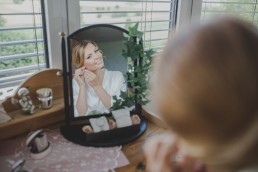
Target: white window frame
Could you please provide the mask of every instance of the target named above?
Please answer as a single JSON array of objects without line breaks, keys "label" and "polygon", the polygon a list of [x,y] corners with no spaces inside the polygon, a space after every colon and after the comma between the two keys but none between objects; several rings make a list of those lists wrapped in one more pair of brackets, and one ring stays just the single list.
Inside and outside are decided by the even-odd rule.
[{"label": "white window frame", "polygon": [[[60,32],[65,32],[66,34],[70,34],[80,28],[80,13],[79,0],[45,0],[46,2],[47,26],[49,54],[49,60],[51,68],[62,68],[62,63],[60,37],[58,34]],[[198,22],[200,21],[202,6],[202,0],[178,0],[178,10],[176,26],[176,30],[183,28],[193,22]]]},{"label": "white window frame", "polygon": [[[45,8],[47,32],[47,36],[49,56],[49,68],[57,68],[62,69],[61,43],[61,37],[59,36],[59,32],[63,32],[67,35],[72,33],[80,28],[80,13],[79,0],[44,0]],[[184,27],[192,22],[198,22],[200,21],[202,6],[202,0],[178,0],[177,18],[176,27],[176,31],[177,31]]]},{"label": "white window frame", "polygon": [[[65,0],[67,1],[61,0],[44,0],[46,1],[46,5],[47,12],[46,10],[47,18],[48,39],[49,53],[49,57],[50,67],[58,68],[62,68],[62,63],[60,37],[58,34],[60,32],[65,32],[66,36],[68,34],[74,33],[73,32],[80,28],[80,13],[79,0]],[[179,3],[188,3],[184,1],[186,0],[179,0]],[[181,12],[183,16],[186,11],[182,11],[184,12]],[[58,20],[56,19],[61,19],[62,20]]]},{"label": "white window frame", "polygon": [[[67,1],[61,0],[46,0],[47,27],[48,37],[49,57],[50,67],[58,68],[62,68],[62,63],[60,37],[58,34],[60,32],[65,32],[66,34],[70,34],[80,28],[80,13],[79,0],[65,0]],[[196,18],[200,18],[201,10],[201,6],[202,0],[179,0],[178,3],[177,27],[181,26],[191,21],[193,17]]]},{"label": "white window frame", "polygon": [[179,0],[178,9],[177,19],[176,28],[178,30],[180,30],[180,28],[183,28],[193,22],[199,22],[200,20],[202,5],[202,0]]},{"label": "white window frame", "polygon": [[[79,0],[45,0],[45,8],[47,31],[47,35],[49,55],[49,68],[58,68],[62,69],[61,43],[61,37],[59,36],[59,32],[63,32],[67,35],[72,33],[80,28],[80,11]],[[180,31],[181,28],[183,28],[193,22],[198,22],[200,21],[202,6],[202,0],[178,0],[177,18],[176,27],[176,31]]]},{"label": "white window frame", "polygon": [[[61,46],[60,41],[61,39],[58,33],[61,32],[65,32],[66,35],[72,33],[80,28],[80,13],[79,0],[65,0],[67,1],[61,0],[45,0],[47,25],[49,56],[50,68],[62,68]],[[177,24],[176,22],[177,28],[175,29],[179,30],[179,28],[187,24],[191,23],[191,21],[198,21],[200,20],[202,0],[179,0],[178,5]]]}]

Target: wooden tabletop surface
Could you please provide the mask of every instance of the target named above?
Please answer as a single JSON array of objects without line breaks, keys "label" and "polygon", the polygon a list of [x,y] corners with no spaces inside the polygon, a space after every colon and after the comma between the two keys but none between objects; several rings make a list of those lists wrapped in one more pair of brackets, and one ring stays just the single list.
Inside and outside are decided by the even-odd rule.
[{"label": "wooden tabletop surface", "polygon": [[146,171],[144,167],[146,166],[145,158],[143,152],[143,146],[145,142],[148,138],[152,137],[161,133],[164,132],[164,129],[151,122],[148,122],[147,125],[147,129],[144,134],[137,139],[132,142],[125,145],[123,145],[122,150],[125,155],[129,161],[130,163],[129,165],[119,168],[116,169],[116,172],[139,172]]}]

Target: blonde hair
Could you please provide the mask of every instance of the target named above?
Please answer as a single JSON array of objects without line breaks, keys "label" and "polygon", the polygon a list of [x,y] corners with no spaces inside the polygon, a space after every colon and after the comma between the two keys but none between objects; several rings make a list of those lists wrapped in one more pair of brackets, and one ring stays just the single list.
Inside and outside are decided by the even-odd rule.
[{"label": "blonde hair", "polygon": [[81,42],[77,42],[73,47],[72,50],[72,63],[77,67],[75,68],[79,68],[83,66],[84,64],[85,48],[89,43],[93,44],[96,48],[97,47],[99,46],[93,41],[87,40],[85,40]]},{"label": "blonde hair", "polygon": [[[175,37],[169,42],[161,56],[158,64],[154,87],[158,104],[158,108],[165,119],[174,131],[184,140],[194,145],[211,145],[218,148],[224,144],[230,143],[247,131],[252,122],[258,119],[257,109],[258,111],[258,39],[257,30],[248,23],[238,19],[229,17],[229,18],[214,20],[204,25],[192,28],[182,34]],[[209,152],[214,155],[214,149]]]}]

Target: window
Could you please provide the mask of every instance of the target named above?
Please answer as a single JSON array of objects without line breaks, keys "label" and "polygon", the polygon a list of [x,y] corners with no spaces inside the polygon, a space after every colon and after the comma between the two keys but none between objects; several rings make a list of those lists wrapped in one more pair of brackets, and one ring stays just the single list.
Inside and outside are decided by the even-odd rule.
[{"label": "window", "polygon": [[44,7],[43,0],[2,0],[0,3],[0,68],[0,89],[12,86],[17,85],[27,77],[36,72],[44,68],[48,67],[48,63],[47,58],[48,55],[44,25],[45,25],[44,19],[44,15],[43,11]]},{"label": "window", "polygon": [[258,27],[258,0],[203,0],[202,4],[201,19],[203,20],[207,19],[212,16],[217,15],[226,14],[230,14],[239,16],[249,21]]},{"label": "window", "polygon": [[152,48],[159,52],[163,48],[168,38],[169,33],[175,25],[176,20],[177,6],[177,0],[113,0],[80,0],[80,26],[83,27],[94,24],[99,24],[103,23],[108,24],[112,24],[126,29],[130,26],[132,26],[138,22],[139,22],[139,30],[143,31],[144,33],[143,41],[146,48]]}]

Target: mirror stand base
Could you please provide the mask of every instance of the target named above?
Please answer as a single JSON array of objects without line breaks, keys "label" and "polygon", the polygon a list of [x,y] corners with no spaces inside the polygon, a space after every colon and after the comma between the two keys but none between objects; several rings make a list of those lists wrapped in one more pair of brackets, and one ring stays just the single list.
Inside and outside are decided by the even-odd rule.
[{"label": "mirror stand base", "polygon": [[134,140],[140,136],[144,133],[147,127],[147,123],[145,119],[141,116],[141,123],[138,125],[134,125],[126,127],[113,129],[111,130],[99,132],[98,133],[86,134],[82,131],[82,127],[85,125],[79,124],[81,125],[76,125],[64,126],[60,127],[60,131],[65,138],[71,142],[85,146],[102,147],[108,147],[125,144],[130,142]]}]

